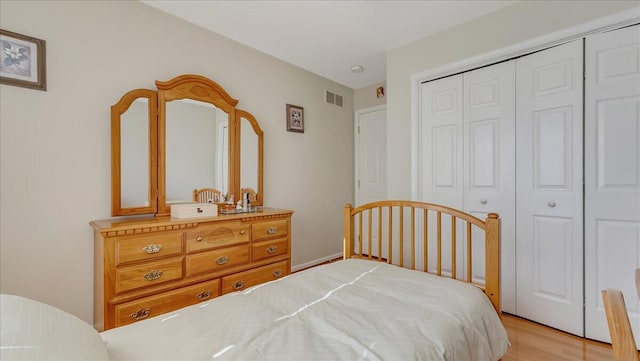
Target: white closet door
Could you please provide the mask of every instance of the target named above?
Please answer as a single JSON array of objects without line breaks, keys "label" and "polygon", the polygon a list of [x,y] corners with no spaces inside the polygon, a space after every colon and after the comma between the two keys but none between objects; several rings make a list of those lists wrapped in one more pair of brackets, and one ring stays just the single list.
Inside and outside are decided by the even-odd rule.
[{"label": "white closet door", "polygon": [[[421,88],[421,182],[420,186],[422,201],[444,205],[459,209],[463,209],[463,126],[462,122],[463,102],[462,75],[457,75],[424,83]],[[450,276],[453,271],[451,259],[452,248],[451,243],[451,220],[447,217],[442,218],[442,272]],[[464,256],[466,251],[465,232],[462,222],[457,222],[456,254],[457,264],[463,264]],[[437,269],[435,254],[436,227],[432,226],[429,229],[430,249],[429,270],[433,272]],[[463,278],[466,273],[466,269],[458,269],[456,274],[457,278]],[[429,219],[429,223],[434,226],[437,222],[433,213]]]},{"label": "white closet door", "polygon": [[552,48],[518,59],[516,64],[517,94],[516,156],[517,290],[517,315],[578,335],[583,335],[583,194],[582,143],[583,65],[583,49],[581,40]]},{"label": "white closet door", "polygon": [[[464,210],[482,219],[490,212],[498,213],[502,220],[501,237],[501,259],[502,311],[516,313],[515,256],[515,61],[510,61],[464,73],[463,79],[464,89],[463,135],[464,161]],[[480,257],[475,257],[474,268],[472,274],[474,278],[484,278],[484,260]],[[474,235],[473,253],[479,255],[484,253],[483,235]]]},{"label": "white closet door", "polygon": [[585,172],[585,292],[585,332],[587,337],[606,341],[610,341],[600,290],[608,288],[620,289],[624,296],[637,345],[640,349],[640,303],[635,289],[634,270],[640,267],[640,25],[588,37],[586,41]]},{"label": "white closet door", "polygon": [[427,202],[441,204],[460,209],[463,207],[462,144],[462,92],[462,74],[424,83],[421,90],[421,143],[422,147],[421,154],[422,163],[421,170],[421,190],[422,200]]}]

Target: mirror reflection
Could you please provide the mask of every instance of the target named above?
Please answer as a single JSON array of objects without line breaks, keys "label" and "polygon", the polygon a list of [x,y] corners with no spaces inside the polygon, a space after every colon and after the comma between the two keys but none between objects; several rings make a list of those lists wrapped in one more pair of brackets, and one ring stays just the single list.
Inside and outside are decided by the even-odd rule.
[{"label": "mirror reflection", "polygon": [[148,123],[149,107],[149,102],[144,98],[137,98],[130,106],[125,113],[121,114],[120,121],[121,137],[120,141],[121,163],[120,161],[121,173],[121,207],[125,208],[142,207],[149,206],[149,147],[149,127]]},{"label": "mirror reflection", "polygon": [[166,200],[167,204],[193,202],[193,190],[203,188],[215,188],[225,194],[229,191],[228,179],[229,119],[228,114],[209,103],[184,99],[166,102]]},{"label": "mirror reflection", "polygon": [[184,74],[167,81],[156,81],[157,90],[137,89],[127,92],[111,109],[111,131],[112,159],[111,164],[112,216],[125,216],[155,213],[156,217],[170,215],[171,204],[193,202],[199,195],[193,190],[212,189],[212,194],[233,195],[239,200],[242,192],[250,194],[251,205],[262,205],[264,200],[263,177],[263,157],[264,135],[255,117],[246,111],[236,108],[238,101],[212,80],[199,75]]},{"label": "mirror reflection", "polygon": [[245,118],[241,118],[241,153],[240,170],[241,188],[245,189],[249,188],[255,191],[258,191],[258,137],[249,121]]}]

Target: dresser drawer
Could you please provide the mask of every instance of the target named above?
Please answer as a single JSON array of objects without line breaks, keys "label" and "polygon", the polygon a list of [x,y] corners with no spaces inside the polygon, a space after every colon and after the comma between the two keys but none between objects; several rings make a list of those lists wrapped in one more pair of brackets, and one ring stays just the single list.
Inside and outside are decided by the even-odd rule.
[{"label": "dresser drawer", "polygon": [[227,222],[229,223],[206,225],[199,225],[196,229],[186,232],[187,244],[187,252],[192,252],[222,247],[236,244],[249,242],[250,238],[250,225],[240,222]]},{"label": "dresser drawer", "polygon": [[169,234],[158,234],[154,236],[149,236],[126,239],[119,239],[114,242],[115,246],[115,262],[117,266],[125,263],[174,255],[178,255],[182,253],[182,231]]},{"label": "dresser drawer", "polygon": [[249,262],[249,244],[234,246],[196,254],[187,256],[186,269],[186,276],[189,277],[195,274],[207,272],[211,272],[221,270],[235,265],[244,264]]},{"label": "dresser drawer", "polygon": [[255,285],[274,280],[287,275],[288,273],[287,261],[280,262],[250,270],[227,276],[222,278],[222,293],[224,294],[245,289]]},{"label": "dresser drawer", "polygon": [[257,241],[262,239],[266,239],[286,236],[288,233],[288,223],[286,219],[279,219],[277,220],[273,220],[255,223],[252,226],[253,237],[253,241]]},{"label": "dresser drawer", "polygon": [[177,257],[166,260],[147,263],[145,264],[120,268],[115,270],[115,289],[116,293],[121,293],[130,290],[162,283],[182,278],[182,257]]},{"label": "dresser drawer", "polygon": [[168,312],[217,297],[220,293],[219,288],[220,283],[219,279],[214,279],[216,280],[203,282],[195,285],[185,287],[158,295],[148,297],[115,306],[115,311],[116,327],[121,326]]},{"label": "dresser drawer", "polygon": [[278,239],[263,241],[252,244],[252,261],[255,261],[284,254],[288,253],[287,246],[288,245],[287,238]]}]

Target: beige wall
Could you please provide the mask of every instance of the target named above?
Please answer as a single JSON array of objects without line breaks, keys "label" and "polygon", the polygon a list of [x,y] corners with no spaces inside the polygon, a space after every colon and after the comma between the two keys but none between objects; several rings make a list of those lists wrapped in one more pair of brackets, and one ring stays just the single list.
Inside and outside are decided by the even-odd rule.
[{"label": "beige wall", "polygon": [[[254,113],[265,133],[265,201],[268,206],[293,209],[293,265],[342,252],[342,206],[353,201],[353,90],[268,56],[135,1],[1,1],[0,5],[0,28],[43,39],[47,41],[47,92],[0,85],[0,255],[0,290],[40,300],[70,312],[88,321],[92,319],[93,235],[88,221],[110,217],[110,148],[109,109],[125,92],[137,88],[154,88],[154,80],[168,80],[179,74],[191,73],[204,75],[214,80],[240,101],[238,107]],[[305,111],[305,134],[286,132],[285,107],[287,103],[303,106]],[[344,109],[323,103],[323,89],[333,89],[344,96]]]},{"label": "beige wall", "polygon": [[411,75],[476,56],[592,20],[638,6],[638,1],[523,1],[477,19],[394,50],[387,53],[387,83],[388,87],[387,118],[395,120],[387,126],[388,171],[388,197],[407,199],[411,197]]},{"label": "beige wall", "polygon": [[[354,90],[354,109],[359,110],[367,108],[376,106],[385,105],[387,97],[386,90],[386,82],[382,82],[358,89]],[[385,96],[380,98],[377,97],[376,89],[381,86],[384,88],[384,92]]]}]

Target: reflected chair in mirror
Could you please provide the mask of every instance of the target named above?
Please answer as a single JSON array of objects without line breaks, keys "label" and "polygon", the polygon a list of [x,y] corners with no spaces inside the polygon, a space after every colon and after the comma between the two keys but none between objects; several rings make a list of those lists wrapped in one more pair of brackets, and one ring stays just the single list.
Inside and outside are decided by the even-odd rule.
[{"label": "reflected chair in mirror", "polygon": [[604,306],[615,360],[630,361],[640,361],[640,353],[637,351],[635,341],[622,292],[615,289],[607,289],[602,291]]},{"label": "reflected chair in mirror", "polygon": [[244,195],[245,193],[249,193],[249,201],[251,202],[255,202],[257,199],[257,194],[255,190],[251,188],[247,187],[248,188],[242,188],[241,190],[241,194]]},{"label": "reflected chair in mirror", "polygon": [[221,192],[219,190],[212,188],[204,188],[200,189],[194,189],[193,194],[193,201],[200,203],[219,203],[220,199]]}]

